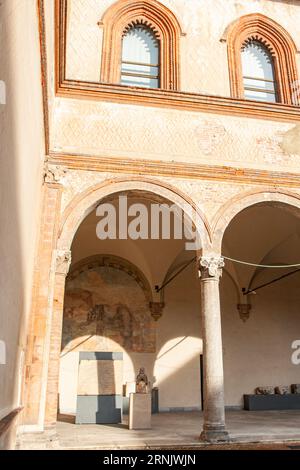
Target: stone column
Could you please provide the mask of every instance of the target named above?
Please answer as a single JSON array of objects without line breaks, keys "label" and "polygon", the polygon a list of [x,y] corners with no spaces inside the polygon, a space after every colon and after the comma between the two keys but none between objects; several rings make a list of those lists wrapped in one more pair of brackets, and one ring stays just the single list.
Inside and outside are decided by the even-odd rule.
[{"label": "stone column", "polygon": [[56,250],[56,262],[55,277],[53,301],[53,308],[51,330],[49,354],[48,375],[46,401],[45,426],[54,425],[57,419],[58,393],[60,358],[62,333],[63,319],[63,308],[66,278],[71,264],[71,252],[67,250]]},{"label": "stone column", "polygon": [[224,390],[223,364],[221,326],[220,304],[219,291],[219,279],[222,273],[222,268],[224,265],[223,257],[213,255],[200,257],[199,266],[201,282],[201,300],[203,339],[204,381],[204,419],[203,430],[200,437],[201,440],[212,442],[228,441],[229,437],[225,427]]}]

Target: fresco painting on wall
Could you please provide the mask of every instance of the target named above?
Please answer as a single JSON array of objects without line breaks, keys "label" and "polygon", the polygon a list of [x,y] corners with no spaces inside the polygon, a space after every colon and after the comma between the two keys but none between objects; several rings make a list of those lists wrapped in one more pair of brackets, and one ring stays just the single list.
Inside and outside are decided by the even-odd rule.
[{"label": "fresco painting on wall", "polygon": [[135,279],[126,272],[110,266],[93,266],[92,269],[81,270],[76,277],[67,279],[65,300],[62,350],[66,352],[73,350],[100,351],[120,351],[124,349],[129,352],[142,352],[151,353],[155,352],[155,327],[144,292]]}]

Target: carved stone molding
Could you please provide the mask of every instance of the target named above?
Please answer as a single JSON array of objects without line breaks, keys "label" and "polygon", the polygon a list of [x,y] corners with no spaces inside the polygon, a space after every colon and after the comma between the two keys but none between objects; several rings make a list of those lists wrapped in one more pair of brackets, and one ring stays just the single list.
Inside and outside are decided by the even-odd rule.
[{"label": "carved stone molding", "polygon": [[151,315],[155,321],[159,320],[161,318],[165,304],[162,302],[150,302],[149,305]]},{"label": "carved stone molding", "polygon": [[71,251],[67,250],[57,250],[56,255],[56,273],[62,275],[67,276],[71,263]]},{"label": "carved stone molding", "polygon": [[213,278],[217,278],[221,277],[222,273],[222,269],[225,265],[224,260],[221,256],[217,256],[214,255],[210,256],[202,256],[199,260],[199,277],[202,279]]},{"label": "carved stone molding", "polygon": [[246,303],[247,304],[237,304],[237,308],[239,312],[240,317],[243,322],[245,322],[249,319],[250,313],[251,308],[252,308],[250,304]]},{"label": "carved stone molding", "polygon": [[47,183],[62,183],[62,181],[67,172],[66,168],[60,165],[54,165],[47,163],[45,163],[44,170],[44,182]]}]

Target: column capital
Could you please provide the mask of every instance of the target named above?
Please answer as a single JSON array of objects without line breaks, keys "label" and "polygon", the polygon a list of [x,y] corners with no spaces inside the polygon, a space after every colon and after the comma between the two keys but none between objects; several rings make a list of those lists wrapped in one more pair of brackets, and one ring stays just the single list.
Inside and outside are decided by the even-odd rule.
[{"label": "column capital", "polygon": [[63,183],[63,179],[67,173],[67,169],[64,167],[60,165],[55,165],[48,163],[50,162],[45,162],[44,167],[44,182],[49,184],[50,183],[62,184]]},{"label": "column capital", "polygon": [[225,264],[224,262],[224,258],[219,255],[215,255],[213,254],[211,255],[205,255],[200,257],[199,260],[199,277],[203,279],[216,278],[217,278],[221,277],[222,273],[222,268],[223,268]]},{"label": "column capital", "polygon": [[67,276],[71,263],[71,251],[69,250],[56,250],[56,270],[55,268],[56,273],[65,276]]}]

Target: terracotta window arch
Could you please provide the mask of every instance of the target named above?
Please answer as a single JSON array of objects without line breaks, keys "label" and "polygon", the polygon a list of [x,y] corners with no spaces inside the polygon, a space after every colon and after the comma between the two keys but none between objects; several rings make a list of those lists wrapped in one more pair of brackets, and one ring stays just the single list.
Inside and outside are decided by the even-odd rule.
[{"label": "terracotta window arch", "polygon": [[159,45],[159,87],[168,90],[179,90],[179,40],[181,35],[183,35],[181,27],[175,15],[166,7],[156,0],[120,0],[107,9],[99,23],[104,29],[102,52],[102,59],[100,80],[104,83],[121,83],[122,51],[123,38],[130,30],[136,26],[147,28],[155,37]]},{"label": "terracotta window arch", "polygon": [[294,41],[286,30],[274,21],[267,17],[261,14],[250,14],[242,17],[229,26],[223,39],[227,41],[230,83],[232,98],[245,99],[245,92],[243,75],[242,56],[242,52],[249,43],[261,44],[270,56],[274,73],[274,84],[276,87],[276,101],[282,103],[293,105],[298,105],[299,101],[297,94],[297,73],[296,56],[297,50]]}]

